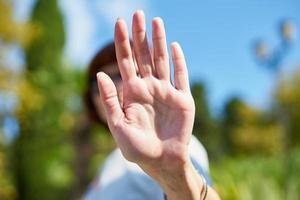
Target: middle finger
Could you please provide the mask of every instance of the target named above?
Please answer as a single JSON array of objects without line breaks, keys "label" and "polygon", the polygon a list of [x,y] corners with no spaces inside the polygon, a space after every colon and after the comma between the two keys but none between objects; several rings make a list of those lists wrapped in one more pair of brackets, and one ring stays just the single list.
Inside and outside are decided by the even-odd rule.
[{"label": "middle finger", "polygon": [[146,31],[145,24],[145,17],[143,11],[136,11],[133,17],[133,23],[132,27],[133,39],[134,53],[136,57],[137,64],[142,78],[143,77],[156,73],[155,72],[155,70],[153,66],[150,52],[148,44]]}]

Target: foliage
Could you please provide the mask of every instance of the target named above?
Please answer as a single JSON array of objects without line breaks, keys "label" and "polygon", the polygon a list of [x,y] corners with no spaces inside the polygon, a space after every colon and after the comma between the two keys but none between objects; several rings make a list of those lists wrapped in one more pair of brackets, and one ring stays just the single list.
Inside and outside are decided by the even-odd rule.
[{"label": "foliage", "polygon": [[89,168],[89,176],[90,180],[94,179],[95,178],[95,174],[99,173],[100,168],[109,154],[110,153],[116,148],[116,145],[109,131],[105,128],[101,126],[95,126],[93,132],[91,142],[92,140],[91,144],[95,149],[94,155],[92,157]]},{"label": "foliage", "polygon": [[288,75],[287,78],[281,81],[276,91],[275,95],[274,112],[280,121],[286,125],[285,129],[287,136],[287,142],[290,147],[294,147],[295,146],[300,145],[300,122],[299,124],[300,118],[300,92],[299,88],[300,80],[300,72],[299,67],[292,75]]},{"label": "foliage", "polygon": [[9,43],[13,42],[21,44],[23,46],[25,46],[29,44],[35,36],[34,27],[33,29],[34,25],[33,24],[25,23],[19,23],[13,20],[12,13],[11,5],[7,1],[3,0],[0,0],[0,35],[1,41],[2,39],[4,43]]},{"label": "foliage", "polygon": [[[61,57],[65,39],[63,21],[61,12],[59,9],[56,0],[46,1],[40,0],[35,4],[34,9],[32,14],[31,23],[35,24],[35,29],[39,36],[35,38],[26,49],[25,54],[26,52],[27,69],[31,72],[38,71],[45,70],[38,81],[42,82],[41,78],[42,79],[47,80],[47,72],[57,72],[54,74],[59,76],[55,78],[60,78],[59,73],[61,69]],[[44,87],[47,86],[47,82],[44,82]]]},{"label": "foliage", "polygon": [[258,110],[251,107],[246,104],[241,100],[235,97],[229,100],[225,106],[223,118],[222,123],[223,137],[222,141],[224,141],[223,145],[224,151],[233,154],[275,154],[282,150],[281,135],[282,130],[280,125],[275,121],[272,118],[269,114]]},{"label": "foliage", "polygon": [[300,168],[299,158],[300,158],[299,149],[293,149],[291,157],[293,158],[289,164],[294,167],[288,173],[289,177],[287,191],[285,190],[284,183],[287,172],[285,171],[284,164],[285,160],[283,154],[274,156],[259,156],[259,155],[243,157],[227,157],[216,163],[213,163],[211,172],[214,180],[216,188],[224,200],[250,200],[254,199],[259,200],[264,200],[268,199],[277,200],[285,199],[290,200],[297,200],[300,196],[300,179],[298,175]]},{"label": "foliage", "polygon": [[71,166],[74,155],[70,137],[70,131],[76,120],[76,114],[80,109],[80,105],[75,104],[78,94],[75,93],[77,72],[63,66],[61,61],[61,57],[64,44],[64,32],[62,16],[55,0],[47,1],[41,0],[36,2],[33,12],[31,22],[35,24],[36,31],[40,34],[25,48],[26,65],[26,69],[24,73],[25,83],[20,85],[20,89],[18,94],[20,102],[19,108],[17,114],[21,129],[20,134],[14,145],[14,164],[16,175],[16,179],[18,194],[23,199],[28,199],[32,200],[37,199],[65,199],[69,196],[69,191],[74,180],[73,171]]},{"label": "foliage", "polygon": [[[11,44],[17,44],[21,46],[27,46],[34,37],[34,32],[32,29],[32,25],[28,23],[19,23],[13,20],[11,6],[8,1],[0,0],[0,59],[0,92],[1,98],[7,94],[16,94],[19,87],[19,83],[17,75],[10,70],[9,64],[5,62],[5,56],[8,52],[8,46]],[[4,130],[2,129],[4,118],[11,114],[9,110],[3,110],[1,107],[0,112],[0,199],[7,200],[16,199],[17,193],[13,180],[13,176],[12,167],[10,162],[10,147],[4,137]]]},{"label": "foliage", "polygon": [[[7,155],[7,150],[5,146],[4,142],[0,137],[0,199],[7,200],[14,199],[16,196],[16,191],[13,183],[12,182],[12,173],[6,168],[8,168],[7,163],[8,158]],[[2,135],[0,131],[0,136]]]},{"label": "foliage", "polygon": [[195,103],[195,107],[196,109],[193,133],[204,145],[207,149],[210,155],[210,156],[214,157],[218,156],[220,148],[218,148],[220,145],[220,135],[218,131],[217,124],[217,122],[211,115],[207,100],[205,86],[204,88],[204,84],[197,82],[199,83],[194,83],[191,88],[191,90]]}]

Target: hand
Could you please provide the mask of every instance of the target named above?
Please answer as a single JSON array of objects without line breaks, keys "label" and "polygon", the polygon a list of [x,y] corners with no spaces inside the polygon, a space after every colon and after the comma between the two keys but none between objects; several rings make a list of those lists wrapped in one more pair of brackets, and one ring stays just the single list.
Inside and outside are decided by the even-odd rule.
[{"label": "hand", "polygon": [[[126,25],[123,19],[118,19],[115,26],[115,42],[118,64],[121,74],[123,82],[123,106],[119,102],[116,89],[111,79],[103,73],[98,73],[98,79],[100,91],[105,108],[109,127],[113,136],[125,157],[129,160],[147,168],[155,170],[156,166],[169,166],[169,161],[185,162],[188,158],[187,147],[191,137],[194,118],[194,103],[189,86],[188,74],[183,53],[178,43],[173,43],[171,46],[174,71],[175,87],[170,83],[170,67],[163,21],[159,18],[154,18],[152,23],[153,33],[153,48],[154,54],[152,58],[147,41],[145,26],[145,18],[142,11],[137,11],[133,17],[133,48],[131,48],[130,42]],[[137,69],[135,65],[133,54],[136,56]],[[140,77],[136,74],[138,69]]]},{"label": "hand", "polygon": [[[191,137],[195,110],[194,101],[190,92],[187,68],[183,53],[178,43],[171,43],[172,58],[174,67],[174,75],[175,85],[173,86],[170,81],[170,69],[169,58],[166,43],[166,37],[163,22],[160,18],[153,18],[152,25],[153,56],[151,55],[147,41],[145,26],[145,18],[142,11],[137,11],[133,17],[133,25],[132,29],[133,39],[133,47],[131,47],[126,24],[123,19],[118,19],[115,26],[115,45],[119,69],[122,77],[123,85],[123,97],[120,103],[115,85],[109,77],[103,72],[98,73],[98,84],[103,105],[104,105],[109,127],[113,136],[125,158],[138,164],[144,171],[157,180],[167,195],[169,199],[199,199],[203,183],[199,175],[193,167],[189,158],[188,151],[188,145]],[[219,199],[216,193],[209,187],[208,199]]]}]

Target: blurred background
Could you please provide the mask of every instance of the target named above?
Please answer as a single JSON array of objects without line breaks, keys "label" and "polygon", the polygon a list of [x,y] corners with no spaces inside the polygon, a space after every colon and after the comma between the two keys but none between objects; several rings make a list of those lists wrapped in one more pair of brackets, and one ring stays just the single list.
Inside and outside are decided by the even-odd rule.
[{"label": "blurred background", "polygon": [[123,17],[130,25],[132,13],[137,9],[145,10],[148,23],[148,32],[151,33],[150,20],[156,16],[161,16],[165,21],[168,42],[179,41],[183,46],[188,64],[193,94],[197,108],[194,129],[194,133],[208,150],[212,177],[216,188],[224,200],[278,200],[300,200],[300,41],[296,31],[300,28],[300,1],[296,0],[226,0],[197,1],[121,0],[0,0],[0,200],[22,199],[27,200],[78,199],[82,196],[97,173],[106,156],[116,147],[106,128],[89,122],[83,104],[82,96],[86,87],[86,70],[90,61],[98,50],[113,39],[114,23],[117,17]]}]

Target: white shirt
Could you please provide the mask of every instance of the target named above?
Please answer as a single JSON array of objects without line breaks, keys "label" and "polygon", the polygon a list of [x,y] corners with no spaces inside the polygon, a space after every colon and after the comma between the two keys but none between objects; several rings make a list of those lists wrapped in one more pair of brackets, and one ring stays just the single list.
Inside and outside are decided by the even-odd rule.
[{"label": "white shirt", "polygon": [[[149,176],[136,164],[128,161],[124,158],[120,150],[121,149],[115,149],[108,157],[101,169],[99,174],[94,182],[91,186],[86,195],[83,199],[90,200],[164,200],[163,192],[159,185]],[[193,135],[191,141],[189,145],[189,153],[195,168],[206,178],[208,183],[210,183],[209,176],[208,178],[209,170],[209,164],[206,150],[200,142]]]}]

